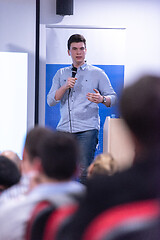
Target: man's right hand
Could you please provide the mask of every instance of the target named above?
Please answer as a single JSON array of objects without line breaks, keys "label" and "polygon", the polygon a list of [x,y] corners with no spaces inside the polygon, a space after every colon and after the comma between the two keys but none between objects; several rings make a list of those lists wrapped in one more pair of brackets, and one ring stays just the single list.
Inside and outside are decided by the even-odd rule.
[{"label": "man's right hand", "polygon": [[70,77],[67,79],[66,85],[66,89],[73,88],[77,79],[78,78],[74,78]]}]

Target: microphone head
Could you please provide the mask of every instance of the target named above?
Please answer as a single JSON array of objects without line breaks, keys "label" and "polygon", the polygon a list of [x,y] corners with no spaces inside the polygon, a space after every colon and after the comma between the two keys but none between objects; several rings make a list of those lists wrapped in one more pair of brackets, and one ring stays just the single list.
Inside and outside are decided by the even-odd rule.
[{"label": "microphone head", "polygon": [[72,69],[72,77],[74,78],[77,72],[77,68],[73,66]]}]

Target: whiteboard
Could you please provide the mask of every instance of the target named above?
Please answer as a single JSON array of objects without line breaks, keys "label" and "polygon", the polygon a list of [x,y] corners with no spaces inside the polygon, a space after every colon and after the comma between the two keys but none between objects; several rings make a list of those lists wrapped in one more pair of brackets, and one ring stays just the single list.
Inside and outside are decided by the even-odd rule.
[{"label": "whiteboard", "polygon": [[28,61],[28,57],[27,53],[4,52],[0,52],[0,111],[1,115],[0,120],[0,152],[4,150],[10,150],[14,151],[18,154],[21,159],[22,153],[27,127],[27,83]]}]

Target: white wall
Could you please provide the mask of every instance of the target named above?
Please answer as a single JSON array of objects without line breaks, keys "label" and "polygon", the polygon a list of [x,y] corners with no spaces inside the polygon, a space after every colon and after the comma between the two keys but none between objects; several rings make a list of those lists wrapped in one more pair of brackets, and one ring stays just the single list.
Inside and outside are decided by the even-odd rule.
[{"label": "white wall", "polygon": [[0,151],[8,150],[12,150],[18,154],[21,159],[22,157],[23,147],[27,129],[27,89],[28,55],[27,53],[7,52],[0,52],[0,110],[1,114],[0,121]]},{"label": "white wall", "polygon": [[63,16],[56,15],[55,8],[56,4],[56,0],[41,0],[41,23],[44,24],[76,25],[81,25],[85,26],[88,25],[104,27],[126,27],[127,31],[126,42],[126,64],[125,85],[132,81],[138,76],[144,73],[149,72],[154,72],[160,74],[160,13],[160,0],[111,0],[113,1],[105,0],[74,0],[74,15],[61,17]]},{"label": "white wall", "polygon": [[19,52],[28,53],[28,89],[27,116],[27,128],[31,128],[34,124],[34,95],[35,91],[34,87],[35,77],[35,30],[36,8],[36,0],[0,0],[0,52]]},{"label": "white wall", "polygon": [[[74,15],[61,17],[63,16],[56,15],[56,0],[41,0],[41,28],[43,33],[41,37],[42,45],[45,46],[45,24],[75,25],[109,27],[126,27],[127,31],[126,42],[126,57],[125,80],[125,84],[129,84],[131,82],[140,74],[151,71],[158,73],[160,73],[160,7],[160,0],[97,0],[74,0]],[[28,115],[27,122],[28,129],[34,125],[34,100],[35,62],[35,30],[36,8],[35,9],[36,0],[0,0],[0,31],[1,35],[0,40],[0,51],[27,52],[29,60],[28,79],[28,108],[27,113]],[[45,50],[43,46],[40,61],[40,124],[44,124],[45,89]]]}]

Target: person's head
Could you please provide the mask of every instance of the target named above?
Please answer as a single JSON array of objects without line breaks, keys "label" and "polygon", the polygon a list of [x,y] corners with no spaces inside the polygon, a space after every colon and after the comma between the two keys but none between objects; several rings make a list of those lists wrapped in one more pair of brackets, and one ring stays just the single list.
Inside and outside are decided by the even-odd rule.
[{"label": "person's head", "polygon": [[153,146],[160,144],[160,77],[155,76],[151,75],[146,75],[137,80],[137,81],[128,87],[124,88],[120,101],[120,110],[122,118],[124,119],[133,134],[140,144],[147,149]]},{"label": "person's head", "polygon": [[21,175],[21,174],[18,168],[14,162],[8,158],[2,155],[0,155],[0,191],[2,191],[18,183],[20,179]]},{"label": "person's head", "polygon": [[90,165],[88,168],[87,173],[87,177],[89,178],[100,174],[109,175],[109,176],[114,174],[118,169],[118,167],[117,163],[114,159],[111,154],[107,153],[104,153],[97,155],[94,160]]},{"label": "person's head", "polygon": [[13,152],[15,151],[7,150],[5,150],[0,154],[7,157],[15,163],[20,171],[22,171],[22,167],[21,164],[22,166],[22,161],[17,154],[18,153]]},{"label": "person's head", "polygon": [[75,173],[77,169],[77,163],[79,156],[79,151],[78,144],[72,134],[61,132],[51,130],[46,128],[40,127],[36,127],[30,131],[27,135],[25,144],[25,148],[27,153],[29,157],[29,161],[35,166],[38,162],[39,170],[44,176],[50,179],[58,180],[69,180]]},{"label": "person's head", "polygon": [[77,43],[81,42],[84,43],[84,47],[86,48],[86,40],[83,35],[79,34],[73,34],[73,36],[72,34],[68,40],[67,47],[68,45],[68,51],[69,49],[70,51],[71,45],[73,42]]},{"label": "person's head", "polygon": [[71,56],[73,63],[74,66],[77,67],[78,67],[84,64],[85,60],[86,50],[86,40],[83,35],[77,34],[75,34],[71,36],[70,37],[68,40],[67,47],[68,45],[68,52],[69,56]]},{"label": "person's head", "polygon": [[45,140],[47,136],[51,134],[51,130],[50,130],[47,128],[41,127],[37,127],[36,125],[36,127],[30,130],[27,134],[25,141],[25,143],[23,151],[23,160],[24,172],[28,172],[27,173],[33,170],[34,159],[38,156],[39,156],[39,146],[41,142],[41,141]]}]

